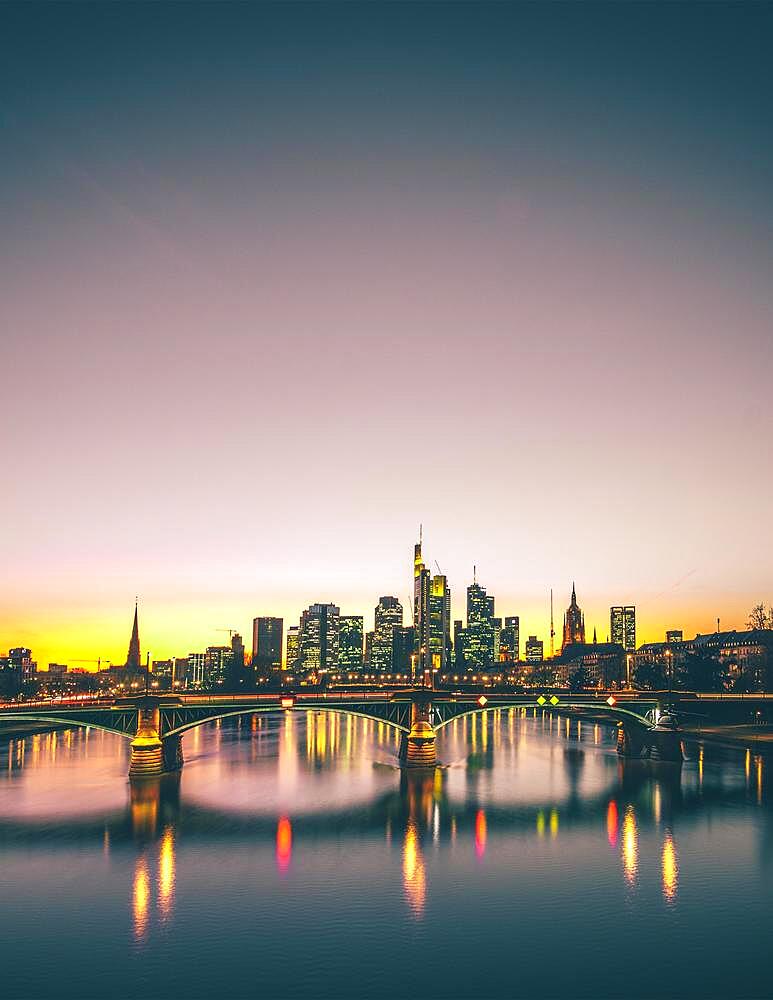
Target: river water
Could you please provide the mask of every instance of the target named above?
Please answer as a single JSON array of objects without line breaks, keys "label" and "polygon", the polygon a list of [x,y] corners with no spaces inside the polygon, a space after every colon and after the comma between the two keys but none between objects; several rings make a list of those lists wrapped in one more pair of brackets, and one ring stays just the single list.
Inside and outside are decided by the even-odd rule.
[{"label": "river water", "polygon": [[392,997],[586,996],[769,997],[773,992],[769,943],[773,917],[773,821],[765,757],[693,745],[683,766],[619,760],[610,728],[513,708],[455,720],[437,740],[442,766],[429,773],[402,773],[396,766],[397,735],[385,725],[349,716],[308,713],[242,717],[200,727],[185,735],[183,773],[133,785],[127,781],[128,743],[109,734],[78,729],[0,742],[0,982],[7,997]]}]

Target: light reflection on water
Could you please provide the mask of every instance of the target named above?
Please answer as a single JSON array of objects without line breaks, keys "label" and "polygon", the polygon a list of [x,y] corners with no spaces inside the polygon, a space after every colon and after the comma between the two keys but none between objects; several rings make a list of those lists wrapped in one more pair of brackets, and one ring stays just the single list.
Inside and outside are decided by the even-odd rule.
[{"label": "light reflection on water", "polygon": [[[207,970],[228,963],[238,996],[255,992],[250,957],[259,941],[263,991],[270,995],[388,995],[382,965],[421,934],[426,950],[412,975],[425,996],[468,996],[475,983],[465,969],[449,972],[455,956],[485,949],[488,990],[509,989],[514,947],[531,958],[519,971],[524,995],[545,990],[538,964],[561,952],[567,962],[550,970],[558,993],[605,995],[590,979],[586,987],[567,971],[572,962],[604,961],[608,947],[656,950],[664,973],[680,995],[712,995],[698,985],[734,990],[712,958],[734,948],[747,995],[764,979],[763,951],[751,947],[770,921],[773,838],[764,757],[748,753],[727,754],[700,746],[682,768],[618,759],[611,729],[519,709],[495,709],[453,721],[437,741],[442,768],[404,773],[395,766],[399,735],[382,723],[339,714],[307,713],[243,717],[194,729],[184,738],[185,769],[156,780],[128,783],[126,742],[95,730],[41,734],[0,744],[0,842],[5,904],[15,915],[21,941],[24,928],[48,948],[25,963],[15,986],[34,997],[45,977],[65,969],[80,996],[96,995],[101,955],[129,992],[147,974],[161,994],[205,995],[217,985]],[[702,984],[679,961],[679,949],[700,948],[708,965]],[[76,943],[85,932],[100,947],[87,970],[75,964]],[[610,974],[608,996],[638,989]],[[723,909],[722,934],[710,914]]]}]

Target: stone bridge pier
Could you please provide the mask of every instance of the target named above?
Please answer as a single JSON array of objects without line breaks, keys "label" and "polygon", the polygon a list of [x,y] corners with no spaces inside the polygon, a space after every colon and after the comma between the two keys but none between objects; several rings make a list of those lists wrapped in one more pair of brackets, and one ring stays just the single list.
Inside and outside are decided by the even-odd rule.
[{"label": "stone bridge pier", "polygon": [[412,702],[411,721],[411,727],[409,732],[402,735],[399,753],[399,759],[401,764],[406,767],[434,767],[437,761],[436,752],[436,733],[430,721],[432,707],[431,698],[428,694],[421,692],[415,695]]},{"label": "stone bridge pier", "polygon": [[130,745],[131,749],[129,772],[130,778],[156,777],[163,773],[181,769],[183,762],[181,735],[174,735],[162,738],[160,734],[160,709],[158,699],[147,697],[138,702],[138,722],[136,734]]},{"label": "stone bridge pier", "polygon": [[655,726],[649,729],[629,725],[622,722],[618,724],[617,753],[626,758],[643,758],[681,764],[683,758],[681,734],[679,730],[662,728]]}]

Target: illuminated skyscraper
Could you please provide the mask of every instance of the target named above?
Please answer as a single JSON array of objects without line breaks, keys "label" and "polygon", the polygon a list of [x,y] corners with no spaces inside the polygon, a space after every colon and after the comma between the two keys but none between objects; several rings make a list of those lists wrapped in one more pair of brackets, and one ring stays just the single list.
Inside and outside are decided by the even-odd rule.
[{"label": "illuminated skyscraper", "polygon": [[494,598],[487,595],[486,591],[476,580],[467,589],[467,626],[463,633],[465,667],[475,669],[481,669],[491,666],[494,661],[494,627],[492,621],[492,613],[494,609]]},{"label": "illuminated skyscraper", "polygon": [[219,686],[224,683],[229,662],[232,657],[232,646],[209,646],[204,655],[204,686]]},{"label": "illuminated skyscraper", "polygon": [[394,636],[394,629],[403,626],[403,608],[399,600],[392,596],[381,596],[375,609],[374,618],[374,631],[371,650],[370,669],[375,672],[390,673],[393,668]]},{"label": "illuminated skyscraper", "polygon": [[464,666],[463,639],[463,624],[462,620],[455,620],[453,629],[454,661],[454,666],[455,670],[459,671],[463,670]]},{"label": "illuminated skyscraper", "polygon": [[339,616],[339,654],[338,661],[339,667],[342,671],[357,672],[361,671],[363,667],[363,649],[364,629],[363,616]]},{"label": "illuminated skyscraper", "polygon": [[444,575],[437,575],[431,578],[429,601],[429,644],[432,669],[444,672],[449,668],[451,661],[451,618],[451,597],[447,579]]},{"label": "illuminated skyscraper", "polygon": [[570,645],[578,643],[585,644],[585,632],[584,615],[577,604],[575,586],[573,583],[570,605],[564,615],[563,636],[562,651]]},{"label": "illuminated skyscraper", "polygon": [[286,652],[285,669],[289,671],[298,669],[300,654],[300,630],[299,626],[290,626],[287,631],[286,644]]},{"label": "illuminated skyscraper", "polygon": [[305,671],[324,672],[338,666],[339,628],[340,608],[331,604],[313,604],[302,614],[300,629],[300,668]]},{"label": "illuminated skyscraper", "polygon": [[414,556],[414,618],[415,640],[415,671],[421,677],[431,666],[429,639],[429,604],[431,581],[431,576],[422,559],[422,542],[420,533],[420,541],[415,545]]},{"label": "illuminated skyscraper", "polygon": [[139,672],[141,668],[141,660],[140,645],[138,629],[138,611],[137,602],[135,602],[135,609],[131,636],[127,654],[127,658],[125,666],[128,671]]},{"label": "illuminated skyscraper", "polygon": [[636,651],[636,625],[635,606],[611,606],[610,611],[610,639],[613,644],[622,645],[625,651]]},{"label": "illuminated skyscraper", "polygon": [[499,661],[504,662],[513,663],[518,661],[520,656],[519,635],[519,616],[507,616],[505,619],[505,624],[500,634]]},{"label": "illuminated skyscraper", "polygon": [[282,662],[283,630],[283,619],[276,617],[257,617],[253,621],[252,663],[254,667],[265,670],[280,670]]}]

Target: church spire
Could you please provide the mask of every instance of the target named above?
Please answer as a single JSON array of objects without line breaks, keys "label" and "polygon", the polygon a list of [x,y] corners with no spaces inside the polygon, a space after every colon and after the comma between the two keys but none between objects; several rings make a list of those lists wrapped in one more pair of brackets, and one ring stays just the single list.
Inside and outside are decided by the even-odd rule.
[{"label": "church spire", "polygon": [[127,670],[139,671],[141,666],[140,647],[138,625],[138,600],[136,597],[135,602],[135,610],[131,637],[125,666]]}]

